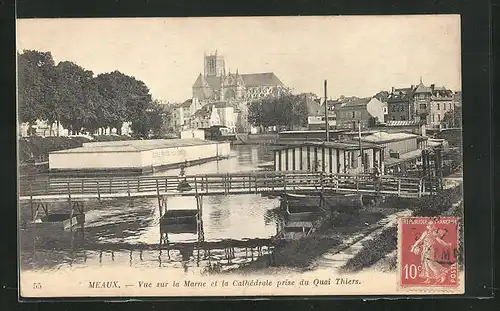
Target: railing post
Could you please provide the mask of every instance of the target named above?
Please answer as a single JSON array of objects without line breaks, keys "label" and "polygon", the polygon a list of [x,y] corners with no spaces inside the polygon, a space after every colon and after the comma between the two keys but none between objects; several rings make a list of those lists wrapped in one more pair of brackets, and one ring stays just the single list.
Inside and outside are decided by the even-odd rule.
[{"label": "railing post", "polygon": [[98,196],[98,200],[100,200],[101,199],[100,194],[100,187],[99,180],[97,180],[97,190],[98,194],[97,192]]},{"label": "railing post", "polygon": [[165,177],[165,193],[167,193],[168,187],[168,179],[167,181],[168,177]]},{"label": "railing post", "polygon": [[127,180],[127,192],[129,198],[130,196],[130,189],[129,180]]},{"label": "railing post", "polygon": [[112,178],[110,178],[109,183],[109,191],[111,195],[112,192]]},{"label": "railing post", "polygon": [[67,184],[68,190],[68,202],[70,210],[70,228],[74,227],[73,226],[73,209],[71,197],[71,192],[70,183],[68,180]]},{"label": "railing post", "polygon": [[84,193],[84,181],[82,178],[81,183],[81,192],[83,196]]},{"label": "railing post", "polygon": [[400,196],[401,192],[401,180],[402,179],[398,178],[398,196]]},{"label": "railing post", "polygon": [[197,179],[195,175],[194,178],[194,183],[195,189],[195,193],[198,194]]},{"label": "railing post", "polygon": [[137,181],[137,192],[140,192],[140,179],[138,176]]},{"label": "railing post", "polygon": [[286,193],[287,183],[287,177],[286,172],[283,176],[284,190],[285,194]]},{"label": "railing post", "polygon": [[422,195],[422,189],[423,187],[422,178],[419,179],[418,194],[419,199]]}]

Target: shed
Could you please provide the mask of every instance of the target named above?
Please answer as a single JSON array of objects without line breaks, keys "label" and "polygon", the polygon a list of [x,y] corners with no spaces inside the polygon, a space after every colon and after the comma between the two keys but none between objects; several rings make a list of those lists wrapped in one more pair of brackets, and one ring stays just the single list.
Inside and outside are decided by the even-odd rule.
[{"label": "shed", "polygon": [[[359,142],[327,142],[299,141],[283,143],[281,147],[274,150],[274,169],[277,171],[311,171],[315,172],[322,171],[328,173],[342,173],[355,174],[372,171],[376,163],[383,173],[384,167],[384,147],[376,144],[364,142],[360,145]],[[364,163],[359,155],[364,154]]]}]

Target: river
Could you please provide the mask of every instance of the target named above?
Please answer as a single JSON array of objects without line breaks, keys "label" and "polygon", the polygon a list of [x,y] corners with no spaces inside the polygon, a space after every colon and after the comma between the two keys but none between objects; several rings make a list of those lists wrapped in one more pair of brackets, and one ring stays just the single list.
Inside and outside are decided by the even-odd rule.
[{"label": "river", "polygon": [[[160,241],[159,213],[157,199],[121,199],[106,201],[91,201],[85,202],[86,217],[84,226],[71,232],[45,231],[23,228],[30,217],[30,208],[26,205],[21,205],[21,228],[20,232],[21,262],[21,269],[35,271],[39,270],[87,268],[108,263],[133,265],[142,267],[159,266],[175,269],[180,268],[186,270],[190,267],[197,268],[203,267],[203,261],[214,262],[224,262],[224,266],[233,266],[251,259],[248,250],[238,249],[229,261],[224,250],[213,250],[211,254],[200,257],[189,251],[187,255],[177,251],[163,252],[144,245],[158,245]],[[233,196],[207,196],[203,198],[203,232],[205,241],[218,241],[226,239],[238,240],[260,238],[269,238],[277,233],[277,223],[268,216],[270,211],[279,205],[279,200],[266,198],[259,195],[235,195]],[[260,146],[233,146],[231,158],[186,168],[186,174],[246,172],[258,169],[258,165],[272,160],[270,150]],[[169,197],[167,202],[169,209],[196,209],[195,197]],[[197,232],[191,233],[168,233],[168,242],[196,242],[198,238]],[[159,171],[153,175],[177,175],[179,170]],[[50,212],[67,209],[67,205],[61,204],[60,206],[50,205]],[[134,245],[139,246],[136,251]]]}]

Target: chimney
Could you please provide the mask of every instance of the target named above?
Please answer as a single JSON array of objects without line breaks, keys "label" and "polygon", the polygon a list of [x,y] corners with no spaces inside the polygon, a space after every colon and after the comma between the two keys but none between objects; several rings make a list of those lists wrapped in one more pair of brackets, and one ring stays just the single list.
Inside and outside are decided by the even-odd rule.
[{"label": "chimney", "polygon": [[412,91],[415,87],[415,85],[411,85],[411,86]]},{"label": "chimney", "polygon": [[431,84],[431,89],[433,92],[435,88],[435,84]]},{"label": "chimney", "polygon": [[391,89],[391,94],[393,94],[395,90],[395,89],[393,86]]}]

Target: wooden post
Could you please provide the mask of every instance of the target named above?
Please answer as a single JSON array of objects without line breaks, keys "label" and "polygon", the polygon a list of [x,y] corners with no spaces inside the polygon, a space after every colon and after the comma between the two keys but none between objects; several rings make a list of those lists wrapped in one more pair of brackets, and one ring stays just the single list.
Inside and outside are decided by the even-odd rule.
[{"label": "wooden post", "polygon": [[138,176],[137,181],[137,192],[140,192],[140,179]]},{"label": "wooden post", "polygon": [[68,180],[67,184],[68,190],[68,201],[70,209],[70,229],[72,229],[73,225],[73,207],[71,197],[71,192],[70,183]]},{"label": "wooden post", "polygon": [[111,195],[112,192],[112,178],[110,178],[109,183],[109,191]]},{"label": "wooden post", "polygon": [[129,180],[127,180],[127,192],[129,198],[130,196],[130,189]]},{"label": "wooden post", "polygon": [[285,173],[283,176],[284,191],[286,194],[287,186],[287,176]]},{"label": "wooden post", "polygon": [[100,197],[100,185],[98,179],[97,181],[97,185],[98,199],[98,200],[102,199]]},{"label": "wooden post", "polygon": [[197,179],[195,175],[194,179],[195,193],[198,194]]},{"label": "wooden post", "polygon": [[156,188],[158,204],[159,208],[160,216],[161,218],[162,208],[162,203],[159,190],[159,183],[157,178],[156,181]]}]

